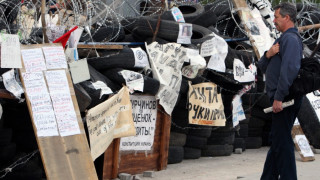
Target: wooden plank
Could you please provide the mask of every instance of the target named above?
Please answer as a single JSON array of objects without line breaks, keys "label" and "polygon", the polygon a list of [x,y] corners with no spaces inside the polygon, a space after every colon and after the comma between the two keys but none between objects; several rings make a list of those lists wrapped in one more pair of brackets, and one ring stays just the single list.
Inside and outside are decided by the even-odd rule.
[{"label": "wooden plank", "polygon": [[[315,160],[315,157],[313,156],[305,157],[301,151],[300,147],[298,143],[299,142],[296,142],[295,136],[298,135],[304,135],[303,131],[300,125],[294,125],[292,129],[292,136],[296,149],[298,152],[300,156],[302,161],[304,162],[311,161]],[[311,149],[310,147],[310,151],[312,151]],[[307,143],[309,143],[308,141]]]},{"label": "wooden plank", "polygon": [[[59,180],[63,179],[78,180],[85,179],[96,180],[98,179],[93,162],[84,129],[75,93],[69,71],[65,69],[69,85],[70,93],[72,99],[80,130],[80,134],[70,136],[60,137],[62,136],[40,137],[36,136],[37,141],[45,171],[48,179]],[[43,44],[41,45],[31,45],[21,46],[21,49],[28,49],[39,48],[47,46],[61,46],[61,44]],[[27,103],[30,114],[32,121],[34,131],[36,132],[37,130],[34,123],[31,105],[27,95],[26,97]],[[22,74],[25,70],[23,67],[20,71],[20,76],[22,81],[23,87],[24,85]]]},{"label": "wooden plank", "polygon": [[112,172],[111,176],[113,179],[117,178],[118,172],[119,156],[120,139],[120,138],[114,139],[114,144],[113,149],[114,147],[113,156]]},{"label": "wooden plank", "polygon": [[154,139],[154,143],[151,151],[120,151],[117,163],[114,157],[115,153],[113,152],[119,150],[114,147],[119,148],[114,145],[115,139],[105,152],[104,162],[103,169],[103,179],[107,180],[115,178],[112,173],[114,172],[113,167],[118,167],[118,173],[139,174],[149,170],[164,170],[167,166],[168,150],[169,146],[170,130],[171,123],[170,116],[165,113],[160,105],[158,105],[157,118]]},{"label": "wooden plank", "polygon": [[245,22],[246,22],[246,18],[251,19],[249,18],[253,18],[250,12],[250,10],[245,0],[232,0],[236,10],[237,8],[238,10],[238,14],[243,23],[245,31],[247,32],[247,36],[249,37],[249,41],[250,41],[254,51],[257,57],[257,59],[260,59],[262,56],[259,52],[255,44],[255,42],[252,36],[251,35],[250,30]]},{"label": "wooden plank", "polygon": [[312,29],[319,29],[320,28],[320,24],[312,24],[314,25],[310,25],[298,27],[298,31],[301,32]]},{"label": "wooden plank", "polygon": [[100,45],[84,44],[78,44],[77,48],[83,49],[87,48],[88,49],[123,49],[123,45]]}]

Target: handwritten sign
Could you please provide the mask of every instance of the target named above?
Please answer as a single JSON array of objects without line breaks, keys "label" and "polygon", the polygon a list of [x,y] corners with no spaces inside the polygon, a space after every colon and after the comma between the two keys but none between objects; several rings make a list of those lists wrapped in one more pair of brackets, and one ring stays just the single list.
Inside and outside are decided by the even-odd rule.
[{"label": "handwritten sign", "polygon": [[226,120],[224,112],[224,108],[221,96],[217,89],[217,85],[213,83],[209,82],[210,83],[202,83],[194,85],[189,84],[189,90],[188,95],[189,101],[188,105],[189,115],[189,123],[192,124],[204,125],[213,126],[225,126],[225,122]]},{"label": "handwritten sign", "polygon": [[56,120],[51,101],[50,96],[47,89],[43,74],[42,72],[37,72],[33,73],[22,73],[22,76],[26,90],[27,95],[31,105],[32,111],[33,120],[37,130],[37,136],[59,136],[58,132]]},{"label": "handwritten sign", "polygon": [[179,44],[173,43],[169,43],[161,45],[156,42],[151,43],[153,44],[146,45],[147,49],[147,54],[148,52],[150,58],[150,62],[154,78],[160,81],[160,87],[158,93],[156,94],[156,98],[161,100],[158,102],[163,106],[165,110],[170,116],[172,112],[177,100],[179,94],[181,83],[182,78],[182,74],[181,69],[184,62],[187,57],[185,48],[184,48]]},{"label": "handwritten sign", "polygon": [[33,49],[29,49],[21,50],[21,52],[24,64],[25,69],[27,73],[43,71],[44,70],[46,70],[46,67],[45,62],[41,48],[35,48]]},{"label": "handwritten sign", "polygon": [[136,131],[136,135],[134,136],[127,137],[121,138],[120,143],[120,150],[151,150],[154,140],[154,135],[156,122],[157,110],[157,102],[154,96],[137,96],[131,95],[130,97],[132,106],[132,110],[133,120],[135,125]]},{"label": "handwritten sign", "polygon": [[78,134],[80,134],[80,130],[77,118],[70,93],[69,86],[67,79],[65,70],[56,70],[52,71],[47,71],[45,72],[46,78],[48,84],[49,90],[53,105],[55,114],[57,120],[59,131],[61,136],[68,136]]},{"label": "handwritten sign", "polygon": [[149,67],[150,66],[148,60],[148,58],[146,52],[139,47],[140,48],[131,48],[132,52],[133,50],[135,60],[135,64],[134,67],[142,68],[147,67]]},{"label": "handwritten sign", "polygon": [[89,110],[86,116],[87,125],[90,139],[91,155],[94,160],[103,153],[104,153],[114,138],[130,136],[136,135],[136,131],[134,125],[132,114],[132,107],[130,102],[129,91],[128,87],[123,87],[118,93],[102,103]]},{"label": "handwritten sign", "polygon": [[21,98],[21,94],[24,93],[24,92],[22,88],[16,80],[15,77],[14,69],[12,69],[7,72],[6,72],[2,75],[3,81],[3,83],[6,89],[14,95],[15,97],[20,98]]},{"label": "handwritten sign", "polygon": [[1,45],[1,68],[22,68],[21,58],[20,49],[20,44],[18,35],[4,34],[3,33],[0,37],[2,38],[0,39]]},{"label": "handwritten sign", "polygon": [[51,46],[49,47],[42,47],[45,57],[47,69],[66,69],[67,67],[67,63],[63,48],[62,46]]}]

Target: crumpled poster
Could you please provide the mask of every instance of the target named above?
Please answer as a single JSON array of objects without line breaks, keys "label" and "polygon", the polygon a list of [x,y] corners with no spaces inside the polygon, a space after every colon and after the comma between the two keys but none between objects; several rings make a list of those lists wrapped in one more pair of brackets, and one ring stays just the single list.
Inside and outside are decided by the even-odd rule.
[{"label": "crumpled poster", "polygon": [[250,63],[249,69],[246,68],[243,62],[238,59],[234,59],[233,69],[234,75],[234,79],[240,82],[251,82],[255,81],[255,77],[257,70],[255,65],[251,64]]},{"label": "crumpled poster", "polygon": [[170,116],[172,112],[175,105],[176,104],[180,89],[182,77],[181,69],[186,57],[186,49],[180,46],[182,45],[174,43],[160,44],[154,41],[152,44],[146,45],[154,78],[160,81],[160,87],[158,93],[156,94],[156,98],[161,100],[159,102],[163,107],[164,109]]}]

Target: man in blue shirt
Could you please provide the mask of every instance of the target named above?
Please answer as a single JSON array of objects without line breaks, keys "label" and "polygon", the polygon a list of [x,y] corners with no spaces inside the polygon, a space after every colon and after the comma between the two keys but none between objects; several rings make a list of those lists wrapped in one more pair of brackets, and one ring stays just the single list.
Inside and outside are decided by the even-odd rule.
[{"label": "man in blue shirt", "polygon": [[261,179],[266,180],[280,179],[287,180],[293,180],[297,179],[296,167],[294,149],[294,144],[292,139],[291,132],[294,122],[300,108],[302,98],[298,97],[294,99],[294,105],[283,109],[282,104],[283,101],[287,101],[286,97],[289,93],[289,89],[297,75],[300,68],[303,48],[300,36],[297,29],[294,25],[297,13],[295,6],[290,3],[281,3],[275,7],[275,16],[274,23],[276,27],[282,34],[275,42],[271,48],[267,51],[265,53],[258,62],[258,65],[262,72],[266,73],[266,91],[272,103],[273,110],[272,119],[271,139],[272,143],[267,155]]}]

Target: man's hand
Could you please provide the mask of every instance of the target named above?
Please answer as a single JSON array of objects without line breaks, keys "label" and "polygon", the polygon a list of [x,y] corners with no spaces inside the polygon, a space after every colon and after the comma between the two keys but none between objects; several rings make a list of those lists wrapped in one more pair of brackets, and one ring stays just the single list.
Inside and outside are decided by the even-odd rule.
[{"label": "man's hand", "polygon": [[279,53],[280,47],[279,43],[274,44],[269,50],[268,50],[266,54],[266,58],[270,59],[271,57],[278,53]]},{"label": "man's hand", "polygon": [[283,110],[282,105],[282,101],[280,101],[274,100],[273,105],[273,112],[276,113],[277,113]]}]

